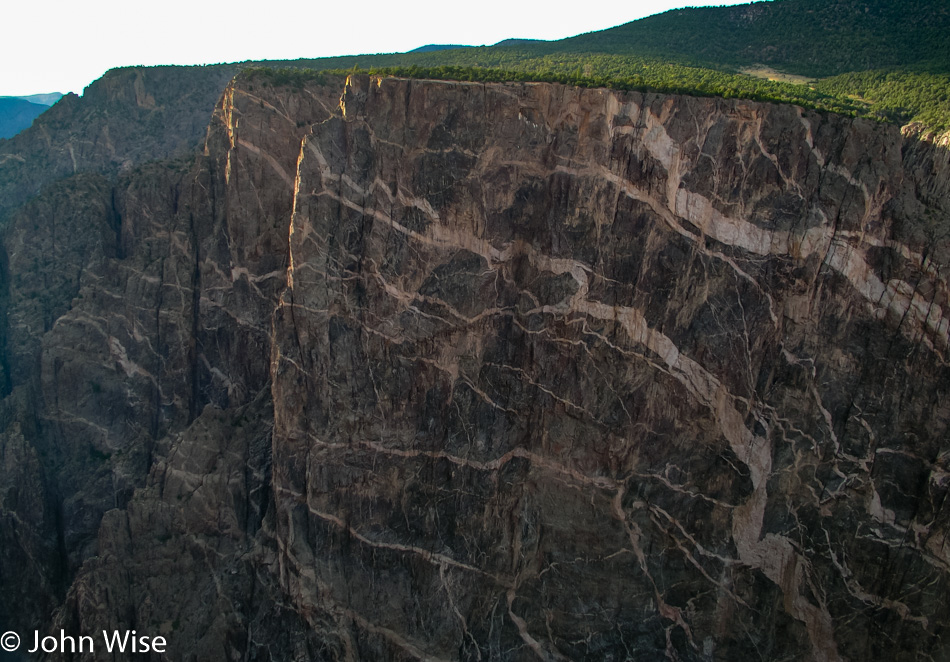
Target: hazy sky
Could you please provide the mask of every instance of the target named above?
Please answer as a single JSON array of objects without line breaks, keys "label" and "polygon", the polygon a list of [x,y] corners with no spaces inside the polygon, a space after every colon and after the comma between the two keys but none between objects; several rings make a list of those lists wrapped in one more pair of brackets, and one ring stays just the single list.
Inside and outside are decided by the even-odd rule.
[{"label": "hazy sky", "polygon": [[480,0],[454,5],[432,0],[338,0],[333,3],[293,0],[250,2],[246,0],[149,0],[46,0],[42,2],[14,0],[3,7],[3,33],[0,44],[0,96],[72,91],[77,93],[110,68],[129,65],[200,64],[261,59],[283,59],[369,53],[402,52],[430,43],[491,44],[510,37],[555,39],[609,27],[680,6],[738,4],[727,0],[665,0],[617,1],[589,0],[571,3],[563,10],[555,3],[521,3],[510,0]]}]

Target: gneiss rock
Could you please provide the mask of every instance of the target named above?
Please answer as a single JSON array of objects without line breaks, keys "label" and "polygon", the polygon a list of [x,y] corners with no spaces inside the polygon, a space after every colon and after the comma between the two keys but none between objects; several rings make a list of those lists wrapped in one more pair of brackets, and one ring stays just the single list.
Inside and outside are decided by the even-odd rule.
[{"label": "gneiss rock", "polygon": [[[946,154],[906,145],[896,130],[782,106],[534,85],[510,86],[351,78],[342,99],[343,114],[306,138],[298,164],[288,283],[274,320],[274,492],[287,591],[327,639],[381,656],[487,657],[598,658],[738,659],[743,656],[827,660],[948,654],[940,636],[947,624],[946,470],[947,304],[945,239],[910,241],[911,210],[947,217]],[[942,169],[925,173],[929,194],[914,180],[919,154]]]},{"label": "gneiss rock", "polygon": [[0,222],[6,212],[17,207],[51,183],[80,172],[111,173],[128,170],[146,161],[190,154],[205,135],[208,115],[222,89],[237,70],[232,64],[202,67],[125,67],[111,70],[88,86],[81,97],[70,93],[35,121],[32,127],[7,140],[0,141]]},{"label": "gneiss rock", "polygon": [[[85,475],[3,507],[3,513],[32,512],[41,523],[51,500],[65,516],[59,535],[67,593],[48,592],[59,605],[53,627],[85,632],[130,627],[168,639],[167,659],[468,659],[893,660],[948,657],[948,407],[948,152],[890,127],[786,106],[535,84],[480,84],[357,76],[280,82],[263,71],[232,80],[213,115],[204,153],[188,168],[159,164],[131,171],[115,184],[116,242],[69,258],[81,277],[55,277],[59,294],[33,304],[25,281],[11,278],[11,320],[56,319],[37,349],[11,325],[7,351],[19,380],[38,385],[34,430],[4,418],[4,442],[18,460],[0,478],[22,492],[27,476]],[[28,541],[11,543],[13,564],[55,565],[39,552],[52,526],[37,523]],[[30,444],[57,459],[51,467],[31,459]]]}]

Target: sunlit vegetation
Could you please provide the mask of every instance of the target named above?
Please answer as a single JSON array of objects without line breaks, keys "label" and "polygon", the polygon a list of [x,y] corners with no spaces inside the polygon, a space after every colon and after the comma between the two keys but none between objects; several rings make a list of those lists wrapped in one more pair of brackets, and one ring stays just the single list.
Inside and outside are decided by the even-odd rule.
[{"label": "sunlit vegetation", "polygon": [[[777,0],[730,7],[693,8],[676,10],[617,27],[554,42],[526,42],[490,47],[472,47],[397,54],[364,55],[253,64],[277,68],[271,79],[274,84],[295,84],[319,71],[340,73],[358,70],[385,75],[477,81],[549,81],[581,86],[711,96],[796,104],[808,108],[897,123],[914,121],[936,130],[950,129],[950,54],[946,35],[950,33],[950,6],[942,0],[835,0]],[[788,80],[816,79],[806,83],[779,82],[744,74],[738,70],[763,65],[789,75]],[[288,68],[311,70],[297,75]]]},{"label": "sunlit vegetation", "polygon": [[870,104],[870,112],[890,121],[901,123],[915,121],[935,130],[942,131],[950,129],[950,75],[937,73],[904,71],[882,71],[878,70],[844,74],[824,79],[815,84],[816,89],[838,97],[851,96],[862,99]]}]

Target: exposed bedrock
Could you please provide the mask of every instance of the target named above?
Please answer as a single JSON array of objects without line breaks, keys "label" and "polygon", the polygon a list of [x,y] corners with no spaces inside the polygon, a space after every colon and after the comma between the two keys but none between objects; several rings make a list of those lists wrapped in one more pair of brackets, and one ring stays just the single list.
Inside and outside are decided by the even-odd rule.
[{"label": "exposed bedrock", "polygon": [[343,98],[343,113],[305,138],[297,172],[288,282],[273,323],[274,485],[283,586],[317,629],[363,655],[483,659],[854,659],[946,656],[947,590],[947,287],[935,258],[938,240],[908,242],[901,233],[921,215],[946,214],[946,197],[917,198],[898,132],[788,107],[575,89],[548,85],[492,86],[351,78]]},{"label": "exposed bedrock", "polygon": [[[941,660],[949,657],[950,592],[948,398],[948,151],[885,126],[778,105],[533,84],[475,84],[355,76],[281,85],[256,72],[232,80],[213,115],[204,152],[193,165],[153,164],[127,173],[108,197],[93,178],[80,183],[96,233],[62,260],[66,275],[41,270],[56,292],[31,297],[36,285],[11,275],[7,363],[12,398],[34,384],[35,414],[9,414],[0,440],[20,465],[41,476],[58,475],[35,449],[91,469],[96,480],[64,482],[29,501],[1,502],[4,515],[26,509],[41,523],[56,503],[74,528],[50,522],[17,548],[42,567],[44,531],[58,531],[69,568],[47,581],[69,584],[54,625],[88,632],[129,625],[167,635],[170,659],[300,660],[327,659]],[[13,217],[5,238],[10,270],[31,268],[19,252],[27,216]],[[25,484],[3,463],[0,486]],[[36,210],[60,218],[53,199]],[[43,327],[41,344],[22,328]]]}]

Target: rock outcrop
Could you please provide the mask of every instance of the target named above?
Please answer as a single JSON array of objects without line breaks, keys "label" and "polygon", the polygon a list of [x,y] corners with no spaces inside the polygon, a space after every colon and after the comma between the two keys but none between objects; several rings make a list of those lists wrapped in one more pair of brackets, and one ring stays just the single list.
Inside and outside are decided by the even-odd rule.
[{"label": "rock outcrop", "polygon": [[111,173],[128,170],[147,161],[190,154],[206,133],[208,114],[220,96],[220,92],[237,70],[233,64],[198,67],[131,67],[112,70],[86,88],[82,97],[69,93],[36,120],[32,127],[7,140],[0,140],[0,217],[38,193],[48,184],[77,173]]},{"label": "rock outcrop", "polygon": [[[169,639],[168,659],[302,660],[321,659],[907,660],[947,658],[950,605],[948,386],[950,163],[947,151],[882,125],[778,105],[533,84],[496,84],[298,75],[289,82],[257,71],[233,79],[214,112],[202,156],[67,179],[11,214],[6,232],[6,398],[0,411],[0,576],[5,594],[38,585],[27,613],[73,633],[130,627]],[[6,607],[0,619],[21,628],[24,618]]]}]

